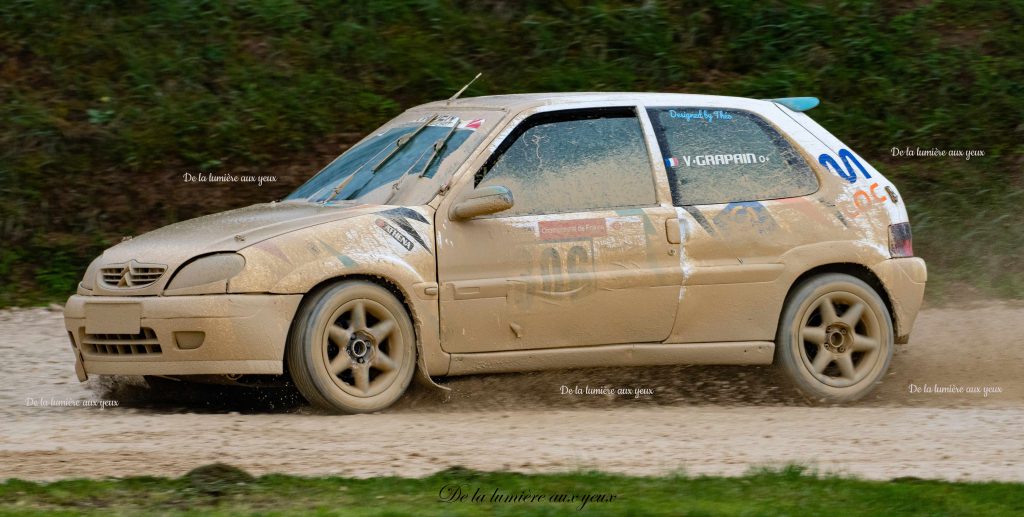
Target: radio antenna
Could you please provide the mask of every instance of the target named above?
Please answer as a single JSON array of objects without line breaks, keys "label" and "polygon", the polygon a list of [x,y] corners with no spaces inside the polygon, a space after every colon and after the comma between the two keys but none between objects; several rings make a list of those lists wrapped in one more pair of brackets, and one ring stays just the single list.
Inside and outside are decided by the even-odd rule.
[{"label": "radio antenna", "polygon": [[455,100],[471,85],[480,77],[481,77],[482,73],[478,73],[475,77],[464,86],[451,97],[447,101],[448,104]]}]

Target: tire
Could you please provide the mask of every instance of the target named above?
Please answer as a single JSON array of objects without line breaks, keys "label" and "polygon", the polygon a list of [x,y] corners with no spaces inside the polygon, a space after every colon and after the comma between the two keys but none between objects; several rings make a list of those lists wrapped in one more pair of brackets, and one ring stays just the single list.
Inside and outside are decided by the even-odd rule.
[{"label": "tire", "polygon": [[288,370],[298,390],[311,404],[322,409],[346,413],[365,413],[383,410],[399,399],[409,385],[416,368],[416,348],[413,324],[403,304],[388,290],[376,284],[364,281],[343,281],[311,293],[302,303],[294,320],[287,345]]},{"label": "tire", "polygon": [[821,403],[844,403],[859,400],[872,391],[881,381],[888,369],[894,351],[893,324],[889,310],[877,292],[864,281],[846,274],[829,273],[813,277],[801,283],[792,290],[784,306],[776,338],[775,367],[780,370],[782,379],[811,401]]}]

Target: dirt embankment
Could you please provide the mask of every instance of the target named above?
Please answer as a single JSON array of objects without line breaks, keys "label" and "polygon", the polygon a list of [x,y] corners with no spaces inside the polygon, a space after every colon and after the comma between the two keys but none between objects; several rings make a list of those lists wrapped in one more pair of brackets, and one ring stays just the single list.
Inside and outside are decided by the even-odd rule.
[{"label": "dirt embankment", "polygon": [[[739,474],[753,466],[803,463],[825,470],[876,478],[911,476],[926,478],[1024,480],[1024,440],[1018,431],[1024,426],[1024,349],[1014,327],[1024,319],[1024,304],[986,303],[964,307],[929,309],[920,315],[911,344],[899,347],[886,381],[869,399],[853,407],[810,407],[777,389],[765,367],[685,367],[600,369],[468,377],[446,381],[453,390],[448,400],[434,391],[416,387],[392,410],[374,415],[342,416],[316,414],[287,391],[256,392],[218,388],[155,393],[136,379],[77,383],[60,313],[39,309],[0,311],[0,468],[6,477],[52,479],[72,476],[179,475],[200,464],[223,461],[260,473],[420,476],[454,465],[478,469],[535,472],[593,469],[639,474],[677,472]],[[653,395],[562,394],[564,388],[643,388]]]}]

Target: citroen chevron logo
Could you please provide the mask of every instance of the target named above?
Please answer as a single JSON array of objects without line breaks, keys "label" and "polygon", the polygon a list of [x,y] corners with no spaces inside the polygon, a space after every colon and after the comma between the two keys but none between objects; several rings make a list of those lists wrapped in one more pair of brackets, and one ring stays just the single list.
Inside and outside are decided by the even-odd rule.
[{"label": "citroen chevron logo", "polygon": [[132,264],[134,261],[126,265],[121,269],[120,278],[117,285],[119,287],[131,287],[132,285],[131,277],[132,269]]},{"label": "citroen chevron logo", "polygon": [[143,287],[153,283],[164,273],[166,266],[159,264],[143,264],[133,259],[125,264],[112,264],[103,269],[103,281],[108,287],[125,288]]}]

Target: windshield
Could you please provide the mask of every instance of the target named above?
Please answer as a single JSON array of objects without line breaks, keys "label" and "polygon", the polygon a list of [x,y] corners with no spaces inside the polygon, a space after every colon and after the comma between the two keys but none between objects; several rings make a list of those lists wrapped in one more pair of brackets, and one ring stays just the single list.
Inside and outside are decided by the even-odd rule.
[{"label": "windshield", "polygon": [[464,112],[460,110],[442,113],[426,111],[408,112],[388,123],[340,156],[286,198],[286,200],[304,200],[314,202],[333,202],[355,201],[374,204],[426,204],[462,161],[447,159],[457,152],[464,158],[467,152],[475,148],[490,128],[494,127],[499,114],[492,112]]}]

